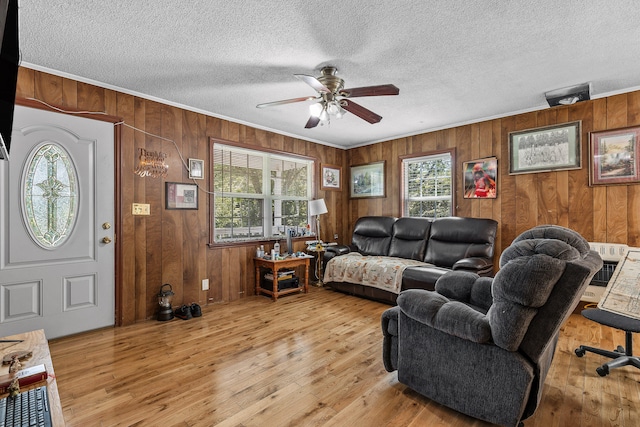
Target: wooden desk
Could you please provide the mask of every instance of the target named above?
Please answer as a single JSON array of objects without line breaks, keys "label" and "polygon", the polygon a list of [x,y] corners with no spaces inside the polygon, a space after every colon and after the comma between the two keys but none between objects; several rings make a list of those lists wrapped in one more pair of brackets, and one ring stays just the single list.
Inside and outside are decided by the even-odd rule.
[{"label": "wooden desk", "polygon": [[[0,358],[7,354],[13,353],[19,351],[31,351],[32,355],[30,358],[22,361],[23,368],[44,364],[48,374],[48,378],[46,382],[48,393],[52,424],[55,427],[65,426],[62,409],[59,396],[52,362],[47,340],[43,329],[29,332],[0,338],[8,340],[25,340],[20,343],[0,343]],[[9,373],[9,365],[2,365],[0,368],[0,374],[4,375]],[[32,388],[36,388],[44,383],[37,383],[33,385],[25,387],[21,387],[21,392]],[[5,393],[2,397],[6,397]]]},{"label": "wooden desk", "polygon": [[[276,301],[278,296],[298,292],[302,290],[306,293],[308,292],[309,274],[309,265],[311,257],[290,257],[283,260],[268,260],[261,258],[254,258],[255,272],[256,295],[260,295],[260,293],[265,293],[272,296],[272,300]],[[279,270],[294,268],[304,266],[305,268],[303,285],[296,288],[286,289],[279,291],[277,275]],[[260,270],[261,267],[271,269],[273,273],[273,289],[271,290],[265,289],[260,286],[261,277]]]}]

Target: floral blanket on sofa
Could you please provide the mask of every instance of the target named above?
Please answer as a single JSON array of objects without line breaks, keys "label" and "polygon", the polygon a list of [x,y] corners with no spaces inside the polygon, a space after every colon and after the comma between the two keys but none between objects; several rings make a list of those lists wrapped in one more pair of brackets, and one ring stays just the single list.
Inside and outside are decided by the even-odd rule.
[{"label": "floral blanket on sofa", "polygon": [[386,290],[397,294],[401,291],[402,275],[406,267],[427,265],[423,262],[401,258],[382,256],[364,256],[358,253],[349,253],[344,255],[332,258],[327,264],[323,278],[324,282],[347,282],[370,286]]}]

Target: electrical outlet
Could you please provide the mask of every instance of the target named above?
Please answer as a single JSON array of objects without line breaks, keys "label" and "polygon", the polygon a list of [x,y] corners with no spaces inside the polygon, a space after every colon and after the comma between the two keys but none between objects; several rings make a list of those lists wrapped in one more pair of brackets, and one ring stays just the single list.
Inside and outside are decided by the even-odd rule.
[{"label": "electrical outlet", "polygon": [[203,279],[202,282],[202,290],[204,291],[209,290],[209,279]]},{"label": "electrical outlet", "polygon": [[338,239],[338,235],[336,232],[334,235],[334,240],[337,241]]}]

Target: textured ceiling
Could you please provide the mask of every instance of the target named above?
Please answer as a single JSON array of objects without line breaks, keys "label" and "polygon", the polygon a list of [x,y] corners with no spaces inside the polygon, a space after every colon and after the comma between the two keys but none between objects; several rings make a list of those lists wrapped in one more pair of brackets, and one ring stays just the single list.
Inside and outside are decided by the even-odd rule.
[{"label": "textured ceiling", "polygon": [[[165,0],[20,0],[20,38],[23,65],[98,84],[234,121],[311,141],[347,148],[520,112],[547,108],[544,92],[590,81],[593,98],[640,88],[640,8],[633,0],[544,0],[528,1],[354,0],[309,2],[304,0],[169,1]],[[305,103],[290,104],[257,110],[256,104],[312,95],[316,92],[292,74],[318,75],[323,65],[335,65],[347,88],[391,83],[400,88],[400,95],[360,98],[356,102],[384,117],[380,123],[370,124],[352,114],[313,129],[304,129],[310,111]]]}]

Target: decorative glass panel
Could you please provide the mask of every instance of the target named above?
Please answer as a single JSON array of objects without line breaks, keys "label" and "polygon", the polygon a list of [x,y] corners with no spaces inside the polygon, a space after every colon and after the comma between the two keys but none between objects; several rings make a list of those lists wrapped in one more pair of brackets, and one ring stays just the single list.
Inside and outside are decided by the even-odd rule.
[{"label": "decorative glass panel", "polygon": [[76,220],[78,205],[78,188],[75,168],[67,152],[59,145],[52,143],[46,143],[35,150],[26,166],[22,189],[24,216],[27,227],[34,240],[42,247],[46,249],[53,249],[62,245],[70,235]]}]

